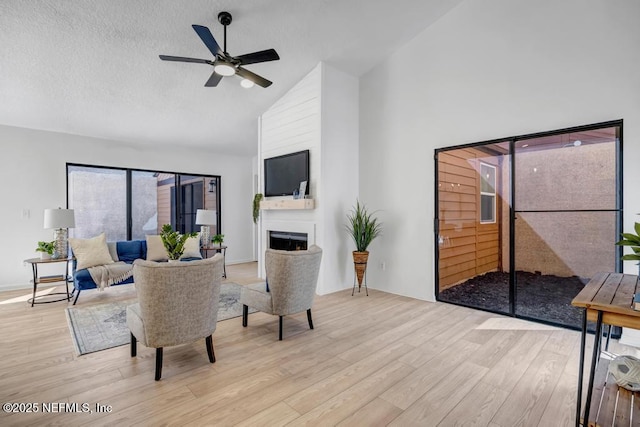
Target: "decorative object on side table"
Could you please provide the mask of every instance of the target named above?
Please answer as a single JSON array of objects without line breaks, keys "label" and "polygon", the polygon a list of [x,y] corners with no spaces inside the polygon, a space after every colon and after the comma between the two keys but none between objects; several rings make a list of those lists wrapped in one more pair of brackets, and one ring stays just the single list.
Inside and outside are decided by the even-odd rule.
[{"label": "decorative object on side table", "polygon": [[43,241],[39,241],[38,243],[38,247],[36,248],[36,252],[40,252],[41,258],[43,260],[51,259],[52,256],[54,252],[55,246],[55,241],[47,242]]},{"label": "decorative object on side table", "polygon": [[369,245],[382,231],[382,224],[372,215],[376,212],[370,213],[364,204],[360,204],[358,200],[355,207],[347,215],[348,223],[346,227],[356,246],[356,251],[353,251],[354,267],[356,275],[352,292],[352,297],[355,290],[355,280],[357,277],[359,293],[361,288],[364,278],[366,293],[368,297],[368,289],[366,285],[366,272],[369,253],[367,249]]},{"label": "decorative object on side table", "polygon": [[66,259],[68,255],[68,233],[67,229],[75,227],[74,211],[71,209],[45,209],[44,214],[44,229],[54,229],[54,238],[55,244],[54,251],[52,255],[52,259]]},{"label": "decorative object on side table", "polygon": [[215,234],[212,238],[212,242],[216,245],[221,246],[224,241],[224,234]]},{"label": "decorative object on side table", "polygon": [[254,224],[257,223],[259,217],[260,211],[260,203],[263,199],[263,195],[262,193],[258,193],[254,195],[253,204],[253,220]]},{"label": "decorative object on side table", "polygon": [[164,246],[167,251],[168,257],[170,261],[178,261],[184,252],[184,246],[188,238],[196,236],[196,232],[181,234],[173,230],[170,224],[166,224],[162,227],[160,236]]},{"label": "decorative object on side table", "polygon": [[217,224],[217,214],[215,210],[211,210],[197,209],[196,214],[196,218],[195,225],[201,225],[201,245],[205,246],[209,244],[210,240],[210,226],[213,226]]}]

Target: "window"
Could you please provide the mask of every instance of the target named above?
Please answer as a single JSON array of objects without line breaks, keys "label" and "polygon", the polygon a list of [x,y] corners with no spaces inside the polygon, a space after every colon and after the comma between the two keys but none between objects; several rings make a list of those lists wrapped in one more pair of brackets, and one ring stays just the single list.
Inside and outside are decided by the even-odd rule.
[{"label": "window", "polygon": [[89,238],[105,232],[108,241],[144,239],[146,235],[157,235],[164,224],[169,224],[181,233],[199,231],[200,227],[195,225],[195,213],[197,209],[216,210],[218,219],[217,224],[211,230],[212,234],[220,233],[221,228],[220,213],[220,176],[200,176],[161,172],[67,164],[68,190],[67,194],[69,207],[75,211],[76,227],[69,232],[74,238]]},{"label": "window", "polygon": [[480,181],[481,179],[480,188],[480,223],[496,223],[496,167],[485,163],[480,163]]}]

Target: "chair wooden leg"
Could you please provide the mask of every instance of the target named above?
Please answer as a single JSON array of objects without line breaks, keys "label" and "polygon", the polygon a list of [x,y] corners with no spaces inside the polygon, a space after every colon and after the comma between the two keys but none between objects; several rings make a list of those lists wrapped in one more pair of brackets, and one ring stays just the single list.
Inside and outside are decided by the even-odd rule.
[{"label": "chair wooden leg", "polygon": [[243,327],[247,327],[248,321],[248,306],[243,304],[243,313],[242,317],[243,317],[242,323]]},{"label": "chair wooden leg", "polygon": [[131,357],[135,357],[137,354],[137,340],[135,336],[131,333],[131,343],[130,347],[131,353]]},{"label": "chair wooden leg", "polygon": [[163,350],[162,346],[161,348],[156,348],[156,357],[155,376],[155,380],[158,381],[160,380],[162,372]]},{"label": "chair wooden leg", "polygon": [[215,363],[216,360],[215,357],[214,349],[213,344],[213,340],[211,335],[209,335],[206,339],[206,346],[209,359],[210,363]]},{"label": "chair wooden leg", "polygon": [[279,340],[281,341],[283,338],[283,316],[279,316]]},{"label": "chair wooden leg", "polygon": [[311,311],[311,309],[308,309],[307,312],[307,316],[310,329],[314,329],[312,318]]}]

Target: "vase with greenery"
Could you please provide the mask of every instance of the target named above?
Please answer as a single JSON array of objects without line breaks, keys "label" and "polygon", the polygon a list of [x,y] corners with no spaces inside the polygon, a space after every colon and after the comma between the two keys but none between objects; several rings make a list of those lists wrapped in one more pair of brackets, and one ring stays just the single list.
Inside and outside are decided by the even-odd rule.
[{"label": "vase with greenery", "polygon": [[347,215],[347,223],[346,227],[355,244],[356,248],[353,252],[354,266],[358,283],[359,291],[366,271],[369,253],[367,249],[372,241],[382,233],[382,225],[374,215],[376,212],[369,212],[365,205],[361,204],[357,201],[356,205]]},{"label": "vase with greenery", "polygon": [[627,260],[640,261],[640,223],[636,222],[634,225],[635,234],[631,233],[622,233],[622,239],[615,244],[622,246],[627,246],[631,248],[633,252],[632,254],[626,254],[622,256],[621,260]]},{"label": "vase with greenery", "polygon": [[36,252],[40,252],[41,254],[41,259],[50,259],[54,252],[55,246],[55,241],[47,242],[43,241],[39,241],[38,243],[38,247],[36,248]]},{"label": "vase with greenery", "polygon": [[181,234],[173,230],[171,225],[166,224],[162,227],[160,236],[168,255],[169,260],[173,261],[175,260],[179,260],[184,252],[184,246],[188,238],[197,236],[196,232]]},{"label": "vase with greenery", "polygon": [[219,246],[224,242],[224,234],[215,234],[212,238],[213,243]]},{"label": "vase with greenery", "polygon": [[262,193],[258,193],[254,195],[253,204],[253,223],[257,223],[259,217],[260,211],[260,202],[261,202],[263,198],[263,194]]}]

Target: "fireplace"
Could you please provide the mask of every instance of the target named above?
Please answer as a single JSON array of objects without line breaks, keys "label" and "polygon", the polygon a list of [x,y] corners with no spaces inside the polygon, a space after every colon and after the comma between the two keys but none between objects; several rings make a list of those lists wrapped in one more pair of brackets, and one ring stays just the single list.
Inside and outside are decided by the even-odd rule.
[{"label": "fireplace", "polygon": [[307,250],[307,245],[308,237],[307,233],[303,233],[280,231],[269,231],[269,248],[271,249],[291,251],[302,250]]}]

